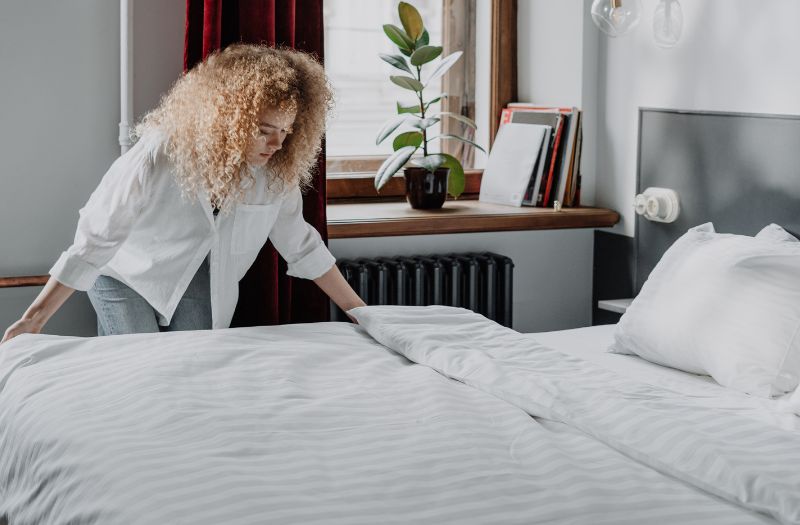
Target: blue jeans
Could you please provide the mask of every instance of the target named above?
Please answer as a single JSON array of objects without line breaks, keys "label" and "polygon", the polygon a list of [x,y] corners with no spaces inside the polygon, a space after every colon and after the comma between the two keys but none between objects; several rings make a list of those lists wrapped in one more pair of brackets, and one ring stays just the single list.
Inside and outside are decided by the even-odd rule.
[{"label": "blue jeans", "polygon": [[152,306],[136,292],[122,282],[108,276],[100,275],[87,293],[97,314],[98,324],[98,335],[112,335],[136,333],[153,333],[161,331],[174,331],[212,329],[208,259],[206,258],[189,284],[172,317],[169,326],[159,326],[156,313]]}]

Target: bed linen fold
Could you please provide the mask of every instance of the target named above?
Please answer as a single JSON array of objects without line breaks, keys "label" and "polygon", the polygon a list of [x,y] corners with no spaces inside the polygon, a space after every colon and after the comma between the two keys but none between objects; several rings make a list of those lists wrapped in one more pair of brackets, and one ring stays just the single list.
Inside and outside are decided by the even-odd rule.
[{"label": "bed linen fold", "polygon": [[415,307],[376,307],[354,309],[351,313],[376,340],[414,362],[428,366],[445,375],[511,403],[533,416],[561,422],[580,430],[641,463],[705,491],[755,511],[770,515],[784,523],[800,523],[800,435],[746,416],[744,406],[749,404],[747,395],[724,391],[727,398],[740,401],[742,408],[732,403],[721,406],[717,397],[698,397],[636,381],[535,343],[531,339],[468,310],[443,306]]}]

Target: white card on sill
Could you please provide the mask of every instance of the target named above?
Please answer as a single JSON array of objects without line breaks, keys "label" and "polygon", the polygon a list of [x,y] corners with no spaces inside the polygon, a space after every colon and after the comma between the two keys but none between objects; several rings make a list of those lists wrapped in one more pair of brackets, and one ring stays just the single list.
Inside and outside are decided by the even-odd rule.
[{"label": "white card on sill", "polygon": [[506,123],[500,127],[490,152],[488,161],[483,173],[479,197],[479,201],[514,206],[521,206],[527,189],[530,185],[537,159],[551,130],[551,126],[514,123]]}]

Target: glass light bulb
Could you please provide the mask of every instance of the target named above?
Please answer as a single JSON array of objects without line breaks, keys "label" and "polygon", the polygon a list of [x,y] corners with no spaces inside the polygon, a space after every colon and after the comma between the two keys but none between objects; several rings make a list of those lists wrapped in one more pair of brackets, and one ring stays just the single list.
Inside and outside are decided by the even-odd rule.
[{"label": "glass light bulb", "polygon": [[654,39],[657,46],[661,48],[670,48],[675,46],[681,37],[683,26],[683,18],[681,6],[678,0],[661,0],[656,9],[654,14],[653,25]]},{"label": "glass light bulb", "polygon": [[641,0],[594,0],[592,4],[591,11],[592,18],[594,22],[602,31],[610,36],[614,37],[622,35],[628,32],[639,23],[641,11]]},{"label": "glass light bulb", "polygon": [[616,8],[612,7],[610,13],[610,18],[612,22],[615,26],[619,26],[625,22],[625,11],[621,8]]}]

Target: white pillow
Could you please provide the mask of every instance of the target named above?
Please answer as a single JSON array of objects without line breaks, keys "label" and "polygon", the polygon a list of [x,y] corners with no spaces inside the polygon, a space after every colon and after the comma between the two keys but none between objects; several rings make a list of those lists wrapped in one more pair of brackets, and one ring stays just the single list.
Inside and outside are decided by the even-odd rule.
[{"label": "white pillow", "polygon": [[712,223],[708,223],[689,230],[667,250],[616,327],[615,340],[609,351],[624,354],[635,354],[652,362],[697,374],[708,374],[722,385],[761,397],[777,395],[794,390],[800,379],[800,244],[777,240],[770,235],[754,237],[715,233]]},{"label": "white pillow", "polygon": [[795,237],[780,226],[773,223],[762,229],[756,236],[756,238],[766,240],[772,240],[778,242],[798,243],[800,240]]}]

